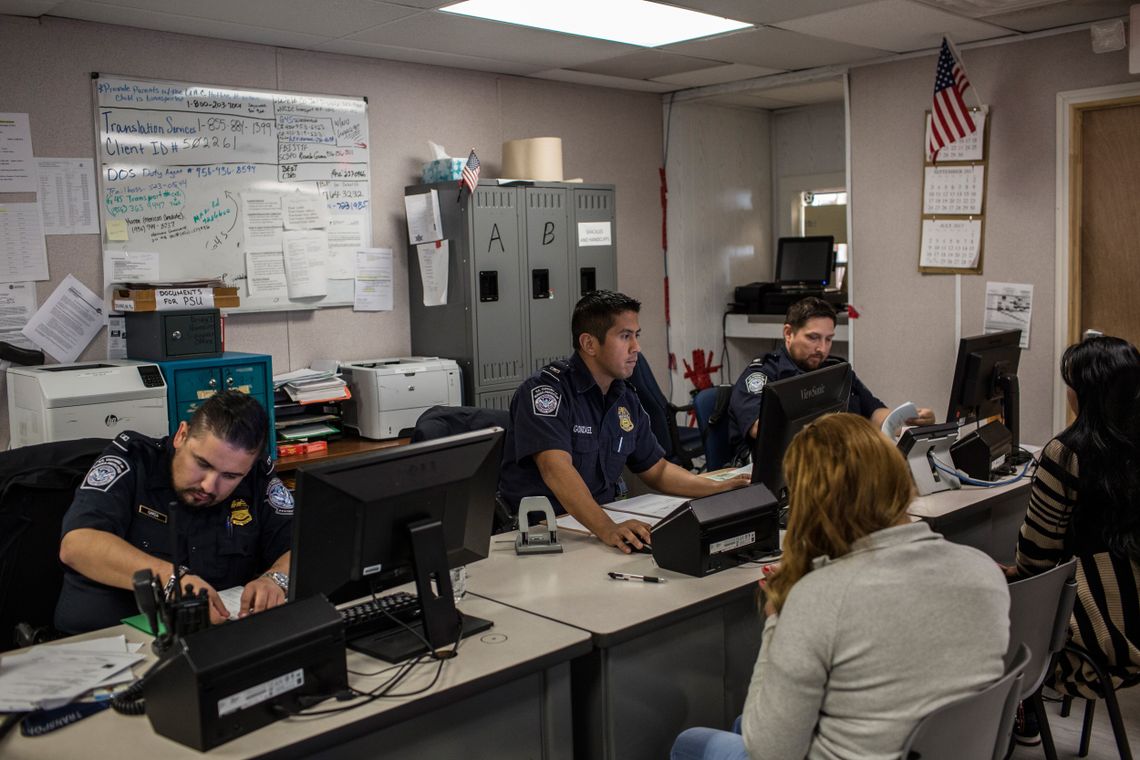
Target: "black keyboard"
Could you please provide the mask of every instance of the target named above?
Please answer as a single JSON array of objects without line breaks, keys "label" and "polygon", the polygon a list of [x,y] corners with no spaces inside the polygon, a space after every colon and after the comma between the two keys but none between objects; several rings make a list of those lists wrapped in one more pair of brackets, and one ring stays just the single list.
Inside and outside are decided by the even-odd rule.
[{"label": "black keyboard", "polygon": [[398,628],[402,628],[401,623],[411,625],[419,621],[422,615],[422,609],[417,596],[407,592],[401,591],[367,600],[339,610],[345,625],[346,637],[350,640],[374,633]]}]

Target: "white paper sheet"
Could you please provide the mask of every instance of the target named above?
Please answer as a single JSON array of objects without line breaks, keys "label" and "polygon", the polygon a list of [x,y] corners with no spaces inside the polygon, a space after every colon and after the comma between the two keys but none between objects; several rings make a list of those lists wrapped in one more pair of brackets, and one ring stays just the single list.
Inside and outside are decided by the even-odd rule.
[{"label": "white paper sheet", "polygon": [[103,300],[73,276],[69,274],[34,315],[23,330],[23,334],[60,362],[74,362],[107,321],[103,309]]},{"label": "white paper sheet", "polygon": [[[656,525],[661,519],[629,513],[613,511],[606,511],[615,524],[620,524],[630,520],[638,520],[652,527]],[[575,518],[567,514],[558,517],[556,522],[559,529],[566,529],[589,534],[590,532],[586,527]]]},{"label": "white paper sheet", "polygon": [[141,654],[118,651],[105,651],[98,647],[90,649],[78,649],[65,646],[43,646],[24,652],[4,655],[0,675],[0,711],[28,711],[39,708],[50,708],[69,703],[90,689],[106,684],[109,679],[146,658]]},{"label": "white paper sheet", "polygon": [[161,281],[160,270],[160,258],[158,253],[152,252],[135,252],[104,250],[104,286],[116,283],[151,283]]},{"label": "white paper sheet", "polygon": [[608,503],[602,506],[608,513],[617,512],[629,513],[642,518],[662,518],[666,516],[687,500],[687,498],[660,494],[644,494],[636,497]]},{"label": "white paper sheet", "polygon": [[283,214],[280,194],[270,193],[241,193],[245,250],[247,253],[274,251],[279,253],[282,249],[281,236],[283,232]]},{"label": "white paper sheet", "polygon": [[357,250],[356,255],[354,311],[391,311],[393,307],[393,255],[391,249],[379,248]]},{"label": "white paper sheet", "polygon": [[406,195],[404,199],[408,226],[409,242],[415,244],[424,243],[443,239],[442,225],[437,191],[433,189],[428,193],[412,195]]},{"label": "white paper sheet", "polygon": [[308,230],[327,227],[329,220],[329,214],[326,202],[323,196],[310,194],[296,193],[291,193],[284,196],[282,200],[283,223],[286,230]]},{"label": "white paper sheet", "polygon": [[14,332],[19,333],[36,311],[36,291],[34,283],[26,282],[15,282],[13,283],[0,283],[0,335]]},{"label": "white paper sheet", "polygon": [[245,257],[246,263],[246,287],[249,295],[270,296],[286,298],[288,294],[283,252],[279,251],[262,251],[260,252],[247,252]]},{"label": "white paper sheet", "polygon": [[750,475],[752,471],[752,464],[751,462],[740,467],[732,469],[727,469],[703,474],[700,476],[715,481],[720,482],[732,479],[741,475]]},{"label": "white paper sheet", "polygon": [[99,230],[98,213],[93,159],[55,158],[38,158],[36,162],[38,170],[38,198],[42,210],[45,235],[70,234],[97,234]]},{"label": "white paper sheet", "polygon": [[432,306],[447,305],[449,258],[449,240],[442,240],[416,246],[419,262],[424,306]]},{"label": "white paper sheet", "polygon": [[1023,351],[1029,348],[1029,339],[1032,311],[1033,285],[996,282],[987,282],[983,331],[986,334],[1006,330],[1021,329],[1020,347]]},{"label": "white paper sheet", "polygon": [[329,279],[351,279],[355,276],[356,264],[356,252],[364,247],[365,219],[360,216],[335,215],[330,217],[327,230],[329,254],[327,275]]},{"label": "white paper sheet", "polygon": [[284,233],[283,240],[287,285],[289,298],[296,298],[322,296],[327,293],[327,281],[326,264],[328,256],[327,234],[323,231],[292,231]]},{"label": "white paper sheet", "polygon": [[579,247],[600,246],[607,246],[612,245],[612,224],[608,221],[599,221],[595,222],[578,222]]},{"label": "white paper sheet", "polygon": [[0,113],[0,193],[37,192],[36,165],[34,161],[29,119],[27,113]]},{"label": "white paper sheet", "polygon": [[241,609],[241,596],[245,586],[236,586],[217,592],[220,598],[229,613],[229,620],[235,620],[239,618]]},{"label": "white paper sheet", "polygon": [[0,282],[37,281],[49,279],[46,246],[43,230],[41,213],[39,203],[0,204]]},{"label": "white paper sheet", "polygon": [[107,334],[107,359],[127,359],[126,340],[125,316],[117,315],[109,315],[107,325],[108,329]]},{"label": "white paper sheet", "polygon": [[884,421],[881,427],[882,432],[893,440],[898,438],[906,424],[906,420],[915,418],[918,414],[916,405],[912,402],[908,401],[892,410]]}]

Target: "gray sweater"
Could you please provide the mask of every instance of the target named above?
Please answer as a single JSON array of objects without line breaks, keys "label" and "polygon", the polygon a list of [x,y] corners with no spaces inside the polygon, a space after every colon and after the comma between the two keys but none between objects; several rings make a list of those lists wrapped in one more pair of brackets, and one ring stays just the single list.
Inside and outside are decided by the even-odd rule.
[{"label": "gray sweater", "polygon": [[882,760],[898,758],[903,743],[922,716],[1001,677],[1008,640],[1009,597],[1006,580],[994,561],[978,550],[948,542],[922,522],[883,529],[857,541],[850,553],[836,560],[817,558],[814,569],[793,586],[779,615],[768,618],[743,713],[743,738],[752,760],[796,758]]}]

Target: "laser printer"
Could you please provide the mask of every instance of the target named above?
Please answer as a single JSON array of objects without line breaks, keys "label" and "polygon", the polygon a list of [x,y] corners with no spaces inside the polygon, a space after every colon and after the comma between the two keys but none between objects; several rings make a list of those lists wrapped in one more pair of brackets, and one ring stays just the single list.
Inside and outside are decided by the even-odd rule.
[{"label": "laser printer", "polygon": [[378,439],[398,437],[402,431],[413,427],[421,414],[432,406],[460,406],[462,402],[460,369],[454,360],[435,357],[398,357],[355,361],[342,364],[340,370],[352,393],[352,399],[344,404],[344,422],[365,438]]},{"label": "laser printer", "polygon": [[95,362],[33,366],[15,366],[8,369],[7,376],[11,447],[90,437],[111,439],[124,430],[133,430],[150,436],[161,437],[169,433],[165,381],[158,366],[153,363],[125,360],[106,360]]}]

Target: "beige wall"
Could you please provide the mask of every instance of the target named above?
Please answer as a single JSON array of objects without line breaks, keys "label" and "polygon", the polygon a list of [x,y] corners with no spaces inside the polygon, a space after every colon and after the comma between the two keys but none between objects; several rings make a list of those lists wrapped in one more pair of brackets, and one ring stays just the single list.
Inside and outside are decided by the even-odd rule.
[{"label": "beige wall", "polygon": [[[857,369],[861,378],[890,406],[909,400],[933,407],[940,421],[945,414],[955,355],[955,278],[917,273],[922,187],[923,113],[929,106],[935,60],[934,55],[851,70],[851,193],[853,277],[852,299],[859,307]],[[986,281],[1030,283],[1035,287],[1030,346],[1020,360],[1022,439],[1043,444],[1052,433],[1052,390],[1058,357],[1054,355],[1053,315],[1055,307],[1056,93],[1129,81],[1126,51],[1100,55],[1092,54],[1088,32],[1076,32],[1037,40],[962,51],[969,76],[991,110],[983,275],[962,277],[961,335],[981,333]]]},{"label": "beige wall", "polygon": [[[373,244],[396,249],[394,312],[357,314],[344,307],[307,312],[231,316],[227,323],[227,349],[272,354],[275,372],[307,366],[316,357],[348,359],[406,354],[410,349],[403,187],[416,181],[431,138],[459,155],[474,146],[483,162],[483,177],[497,177],[503,140],[552,134],[563,138],[564,176],[617,185],[618,286],[643,301],[644,350],[655,365],[665,366],[663,291],[657,173],[663,151],[659,96],[389,61],[300,51],[51,18],[41,20],[0,16],[0,110],[29,113],[37,156],[88,157],[95,156],[91,72],[227,85],[368,97],[372,162]],[[102,279],[98,235],[47,237],[51,281],[37,284],[41,303],[69,272],[98,292]],[[105,357],[105,337],[100,333],[81,358]],[[8,434],[6,403],[0,406],[0,443],[6,445]],[[0,201],[34,200],[33,196],[0,196]]]}]

